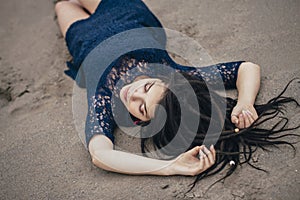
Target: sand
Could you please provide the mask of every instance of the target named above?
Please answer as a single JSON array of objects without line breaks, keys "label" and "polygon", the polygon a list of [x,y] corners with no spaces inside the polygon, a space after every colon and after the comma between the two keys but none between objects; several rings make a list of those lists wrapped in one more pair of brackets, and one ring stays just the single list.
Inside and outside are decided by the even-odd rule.
[{"label": "sand", "polygon": [[[236,172],[222,183],[216,185],[205,194],[207,187],[225,174],[218,175],[201,181],[189,194],[183,194],[195,178],[180,176],[163,177],[153,176],[131,176],[108,172],[93,166],[88,153],[82,144],[75,129],[72,116],[72,95],[73,81],[64,75],[65,63],[70,57],[56,23],[53,2],[49,0],[38,1],[34,0],[10,0],[1,2],[0,15],[0,40],[1,44],[0,55],[0,193],[0,199],[176,199],[206,199],[211,200],[222,199],[227,200],[236,199],[274,199],[297,200],[300,195],[300,144],[295,144],[298,153],[294,158],[292,149],[284,146],[280,150],[273,148],[271,152],[258,151],[255,155],[254,164],[267,170],[269,173],[260,172],[246,165],[238,168]],[[273,0],[228,0],[208,1],[190,0],[186,1],[174,0],[147,0],[146,3],[166,27],[186,34],[201,44],[216,62],[236,60],[249,60],[262,66],[262,87],[257,100],[263,102],[278,94],[289,80],[300,75],[300,19],[299,13],[300,1],[292,0],[281,1]],[[288,95],[299,96],[299,89],[295,86],[288,91]],[[125,146],[131,146],[130,140],[117,140]],[[299,115],[291,113],[290,117],[299,119]],[[297,124],[292,119],[291,126]]]}]

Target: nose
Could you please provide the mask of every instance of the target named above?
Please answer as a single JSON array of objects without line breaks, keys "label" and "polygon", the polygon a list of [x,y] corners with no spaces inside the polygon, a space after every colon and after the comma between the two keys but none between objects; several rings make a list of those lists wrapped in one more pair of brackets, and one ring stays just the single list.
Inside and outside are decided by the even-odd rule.
[{"label": "nose", "polygon": [[142,100],[144,100],[146,97],[146,93],[144,91],[143,87],[138,87],[140,88],[135,89],[131,95],[130,98],[131,101]]}]

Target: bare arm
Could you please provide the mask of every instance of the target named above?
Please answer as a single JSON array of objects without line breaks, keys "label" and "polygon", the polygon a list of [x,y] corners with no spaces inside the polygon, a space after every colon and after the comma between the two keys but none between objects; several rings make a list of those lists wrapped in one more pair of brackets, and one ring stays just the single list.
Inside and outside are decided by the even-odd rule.
[{"label": "bare arm", "polygon": [[[89,150],[92,158],[92,162],[97,166],[101,168],[106,170],[120,173],[138,175],[142,174],[157,175],[173,175],[177,174],[188,175],[194,175],[198,174],[207,169],[214,164],[215,160],[215,151],[213,147],[210,148],[210,151],[203,147],[196,147],[189,151],[182,154],[175,159],[166,161],[167,160],[161,160],[153,159],[124,152],[118,151],[113,149],[113,144],[106,136],[102,135],[95,135],[91,140],[89,144]],[[200,151],[204,151],[207,156],[202,155],[202,156],[199,160],[198,156]]]},{"label": "bare arm", "polygon": [[246,63],[242,63],[239,69],[237,81],[237,88],[239,93],[238,96],[238,103],[241,103],[253,105],[255,101],[258,91],[260,87],[260,67],[257,65],[250,62],[244,62]]},{"label": "bare arm", "polygon": [[231,119],[233,123],[235,123],[238,128],[244,128],[250,126],[253,122],[258,117],[256,111],[253,106],[258,92],[260,87],[260,67],[257,65],[250,62],[246,62],[241,64],[238,72],[237,83],[236,83],[238,91],[238,100],[237,104],[233,110]]}]

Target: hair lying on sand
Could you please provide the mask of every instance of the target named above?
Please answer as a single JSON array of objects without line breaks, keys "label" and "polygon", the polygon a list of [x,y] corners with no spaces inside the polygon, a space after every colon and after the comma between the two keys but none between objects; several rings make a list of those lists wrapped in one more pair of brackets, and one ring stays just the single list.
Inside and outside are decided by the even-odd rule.
[{"label": "hair lying on sand", "polygon": [[[256,169],[266,171],[254,165],[250,162],[254,152],[259,148],[268,151],[267,147],[278,147],[278,145],[289,145],[295,151],[294,143],[290,142],[288,137],[299,137],[299,134],[291,133],[285,133],[297,129],[300,125],[290,128],[287,126],[289,121],[285,109],[286,105],[294,104],[298,109],[300,105],[295,98],[283,96],[290,84],[296,80],[300,83],[299,79],[293,79],[287,84],[281,93],[264,104],[254,106],[259,117],[248,128],[237,130],[235,125],[231,121],[231,114],[232,110],[236,104],[237,100],[219,95],[215,92],[209,90],[205,82],[186,74],[181,74],[188,80],[194,91],[183,90],[182,81],[173,81],[172,87],[179,91],[180,98],[184,97],[184,101],[187,105],[191,96],[196,94],[199,107],[199,114],[194,116],[200,116],[200,121],[196,135],[191,129],[188,124],[184,125],[181,124],[181,113],[179,100],[171,90],[167,89],[164,97],[159,103],[165,110],[167,114],[166,120],[162,129],[157,133],[150,137],[146,137],[150,130],[146,126],[142,127],[141,147],[142,153],[147,156],[149,149],[147,145],[149,141],[154,147],[156,151],[159,150],[164,154],[174,157],[196,146],[202,145],[210,124],[212,123],[216,126],[221,126],[221,133],[218,140],[214,146],[216,150],[216,160],[215,164],[205,171],[198,175],[188,191],[192,190],[198,181],[204,178],[218,173],[227,168],[226,175],[211,185],[209,188],[232,174],[236,169],[238,165],[247,164]],[[220,113],[217,118],[211,119],[211,113],[212,105],[218,108],[224,101],[227,107],[225,116]],[[189,113],[196,113],[195,109],[192,105],[187,107]],[[179,126],[181,126],[183,134],[176,136]],[[173,145],[169,145],[175,137],[180,139]],[[155,120],[150,123],[156,123]],[[270,128],[262,128],[266,126]]]}]

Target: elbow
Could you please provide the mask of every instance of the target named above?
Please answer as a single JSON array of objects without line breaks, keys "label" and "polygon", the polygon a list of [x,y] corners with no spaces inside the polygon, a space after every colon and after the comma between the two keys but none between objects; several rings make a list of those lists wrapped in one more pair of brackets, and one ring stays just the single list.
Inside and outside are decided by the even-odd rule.
[{"label": "elbow", "polygon": [[91,160],[94,165],[98,165],[96,164],[98,163],[96,158],[93,156],[91,156]]},{"label": "elbow", "polygon": [[92,155],[91,153],[91,160],[94,165],[104,170],[109,171],[113,171],[109,168],[111,167],[108,167],[102,160],[104,159],[101,159],[101,155],[97,155],[97,157]]},{"label": "elbow", "polygon": [[259,72],[261,71],[261,67],[257,64],[250,62],[251,67],[255,69]]},{"label": "elbow", "polygon": [[261,73],[261,69],[260,69],[261,67],[257,64],[250,62],[245,62],[241,64],[239,70],[239,74],[240,72],[245,75],[254,74],[254,75],[256,78],[260,78]]},{"label": "elbow", "polygon": [[110,157],[113,149],[113,145],[109,139],[105,136],[101,135],[96,135],[90,140],[89,147],[89,151],[91,158],[92,163],[98,167],[103,169],[111,171],[109,165],[110,161]]},{"label": "elbow", "polygon": [[91,154],[91,160],[93,164],[101,168],[104,168],[101,166],[104,166],[104,164],[105,163],[101,162],[101,158],[98,157],[100,156],[96,157],[95,155]]},{"label": "elbow", "polygon": [[100,161],[100,160],[93,156],[91,158],[92,163],[96,166],[104,170],[107,170],[107,167],[105,167],[104,163]]},{"label": "elbow", "polygon": [[259,71],[260,71],[260,66],[259,65],[252,62],[245,62],[241,64],[241,67],[250,68],[255,69]]}]

